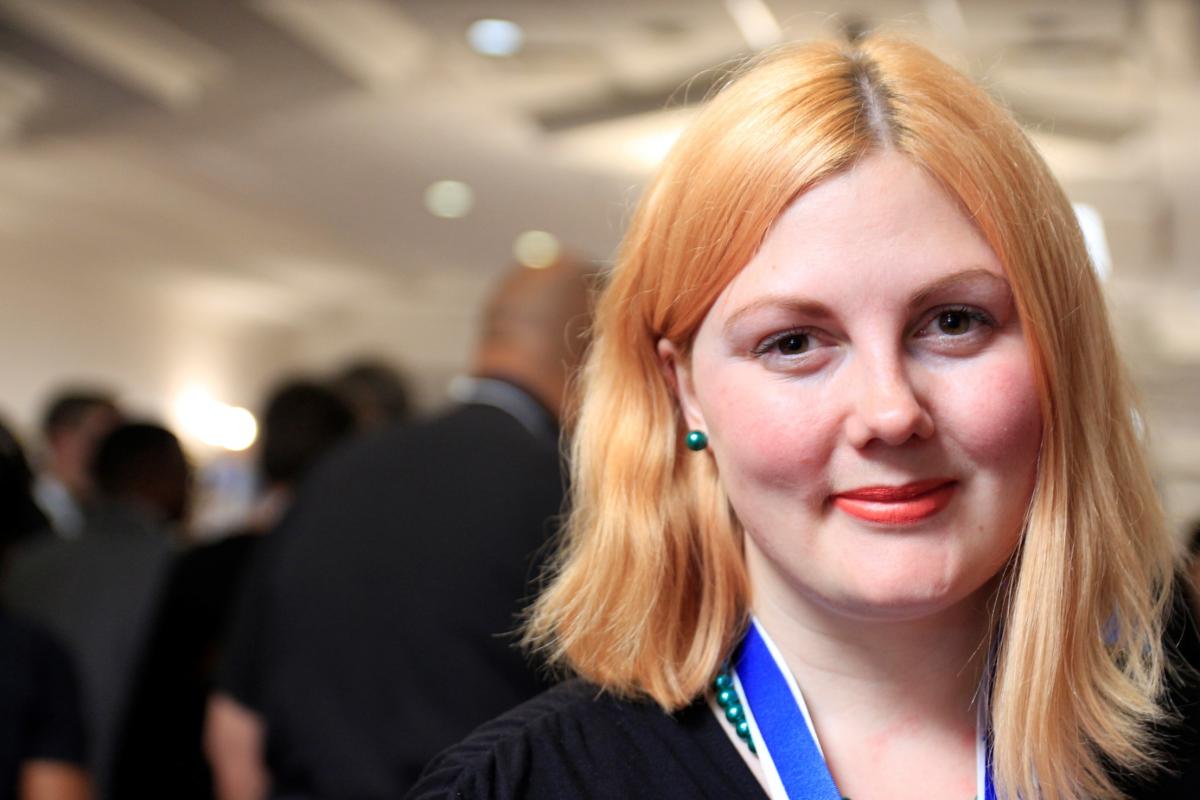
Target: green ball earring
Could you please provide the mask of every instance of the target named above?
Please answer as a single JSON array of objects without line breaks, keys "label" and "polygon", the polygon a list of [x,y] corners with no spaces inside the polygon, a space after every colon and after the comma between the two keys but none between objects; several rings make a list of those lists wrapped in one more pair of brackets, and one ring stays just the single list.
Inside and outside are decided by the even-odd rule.
[{"label": "green ball earring", "polygon": [[704,450],[707,446],[708,442],[708,437],[703,431],[697,430],[692,430],[688,432],[685,440],[687,448],[692,451],[697,452]]}]

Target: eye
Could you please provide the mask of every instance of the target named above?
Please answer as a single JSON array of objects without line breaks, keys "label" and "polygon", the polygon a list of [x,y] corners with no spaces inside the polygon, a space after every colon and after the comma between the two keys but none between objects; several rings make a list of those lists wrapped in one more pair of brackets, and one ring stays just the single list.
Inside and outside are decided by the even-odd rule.
[{"label": "eye", "polygon": [[810,337],[804,333],[788,333],[778,338],[773,344],[773,348],[782,355],[795,355],[805,352],[810,349]]},{"label": "eye", "polygon": [[813,337],[807,332],[803,330],[790,330],[769,336],[757,345],[754,350],[754,354],[758,356],[800,356],[812,350],[814,346]]},{"label": "eye", "polygon": [[938,329],[944,334],[955,336],[962,335],[970,331],[974,321],[965,310],[955,309],[941,312],[938,316],[937,321]]},{"label": "eye", "polygon": [[960,307],[945,307],[931,311],[927,322],[914,333],[917,338],[931,338],[945,340],[959,339],[974,341],[998,326],[989,314],[975,307],[962,306]]}]

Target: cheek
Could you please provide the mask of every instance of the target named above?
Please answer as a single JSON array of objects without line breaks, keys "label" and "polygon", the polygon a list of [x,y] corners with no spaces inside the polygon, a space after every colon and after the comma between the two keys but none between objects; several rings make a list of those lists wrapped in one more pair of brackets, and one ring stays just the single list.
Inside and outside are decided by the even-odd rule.
[{"label": "cheek", "polygon": [[811,479],[827,462],[835,438],[831,433],[831,417],[820,398],[800,382],[790,381],[757,369],[736,365],[723,368],[724,374],[715,373],[706,390],[698,386],[698,399],[707,424],[713,451],[727,485],[751,482],[757,485],[776,486],[794,492],[798,484]]},{"label": "cheek", "polygon": [[961,391],[943,391],[935,419],[941,418],[946,432],[978,467],[986,471],[999,471],[1013,477],[1032,475],[1041,441],[1042,421],[1037,388],[1029,361],[1023,351],[981,365],[973,374],[958,382]]}]

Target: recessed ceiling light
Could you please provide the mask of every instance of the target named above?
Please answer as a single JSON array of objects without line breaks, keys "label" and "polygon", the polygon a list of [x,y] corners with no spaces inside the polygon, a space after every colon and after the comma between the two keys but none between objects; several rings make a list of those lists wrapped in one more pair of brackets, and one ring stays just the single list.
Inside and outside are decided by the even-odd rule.
[{"label": "recessed ceiling light", "polygon": [[440,218],[461,218],[470,212],[474,201],[473,192],[469,185],[460,181],[452,180],[441,180],[432,184],[426,189],[424,197],[425,204],[430,213]]},{"label": "recessed ceiling light", "polygon": [[522,233],[514,240],[513,253],[518,263],[530,268],[539,269],[549,267],[558,260],[561,250],[560,243],[554,235],[544,231],[530,230]]},{"label": "recessed ceiling light", "polygon": [[467,39],[472,49],[481,54],[492,56],[511,56],[521,49],[524,39],[524,33],[520,26],[508,20],[494,19],[480,19],[470,25],[467,31]]}]

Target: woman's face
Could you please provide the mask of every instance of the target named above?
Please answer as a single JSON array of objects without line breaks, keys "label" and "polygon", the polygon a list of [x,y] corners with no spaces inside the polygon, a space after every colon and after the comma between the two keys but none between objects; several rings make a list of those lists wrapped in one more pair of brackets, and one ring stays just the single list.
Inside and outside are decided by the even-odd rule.
[{"label": "woman's face", "polygon": [[803,601],[862,618],[916,619],[949,608],[976,592],[1000,570],[1017,544],[1034,483],[1041,432],[1039,403],[1029,353],[1008,281],[995,254],[952,199],[924,171],[896,154],[876,154],[802,195],[779,217],[757,254],[723,291],[699,328],[688,360],[664,340],[659,352],[674,374],[688,426],[705,431],[726,492],[747,533],[746,556],[757,604]]}]

